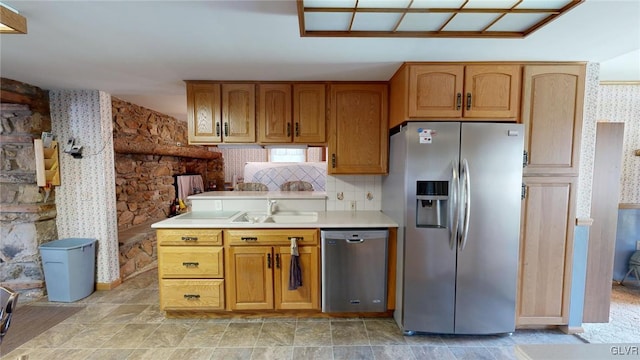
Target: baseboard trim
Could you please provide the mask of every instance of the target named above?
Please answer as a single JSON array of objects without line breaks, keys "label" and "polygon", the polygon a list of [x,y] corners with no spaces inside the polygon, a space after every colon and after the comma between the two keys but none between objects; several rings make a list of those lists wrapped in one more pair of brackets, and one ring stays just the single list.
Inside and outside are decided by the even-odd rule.
[{"label": "baseboard trim", "polygon": [[121,285],[122,281],[121,279],[118,279],[110,283],[99,283],[101,282],[96,283],[96,290],[101,291],[106,291],[111,290],[115,288],[120,285]]},{"label": "baseboard trim", "polygon": [[584,333],[584,330],[582,326],[573,326],[563,325],[558,327],[561,331],[567,334],[573,334]]}]

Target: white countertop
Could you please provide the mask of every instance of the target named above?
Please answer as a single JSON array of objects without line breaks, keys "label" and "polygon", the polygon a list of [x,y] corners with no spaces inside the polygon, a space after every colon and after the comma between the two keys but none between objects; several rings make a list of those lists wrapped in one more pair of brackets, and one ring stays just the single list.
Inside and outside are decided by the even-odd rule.
[{"label": "white countertop", "polygon": [[[151,228],[349,228],[396,227],[399,225],[389,217],[380,211],[321,211],[317,212],[318,218],[316,222],[295,223],[258,223],[232,222],[235,218],[240,216],[243,212],[228,211],[220,212],[212,211],[214,212],[192,212],[180,215],[152,224]],[[260,197],[264,197],[264,192],[262,192]]]}]

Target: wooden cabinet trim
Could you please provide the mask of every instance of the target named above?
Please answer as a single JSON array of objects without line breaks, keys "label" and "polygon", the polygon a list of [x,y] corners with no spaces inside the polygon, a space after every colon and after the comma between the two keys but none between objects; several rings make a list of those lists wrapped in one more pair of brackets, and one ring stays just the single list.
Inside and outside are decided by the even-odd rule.
[{"label": "wooden cabinet trim", "polygon": [[227,244],[237,246],[272,245],[291,245],[290,237],[298,237],[298,246],[314,245],[318,245],[318,229],[225,229],[224,234]]}]

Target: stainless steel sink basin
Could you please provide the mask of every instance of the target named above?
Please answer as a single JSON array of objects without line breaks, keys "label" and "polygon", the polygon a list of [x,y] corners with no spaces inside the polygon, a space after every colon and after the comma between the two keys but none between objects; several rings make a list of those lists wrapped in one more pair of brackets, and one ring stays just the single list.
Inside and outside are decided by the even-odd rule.
[{"label": "stainless steel sink basin", "polygon": [[283,211],[285,212],[277,212],[269,216],[264,212],[245,212],[231,222],[250,223],[313,223],[317,222],[318,216],[317,212]]}]

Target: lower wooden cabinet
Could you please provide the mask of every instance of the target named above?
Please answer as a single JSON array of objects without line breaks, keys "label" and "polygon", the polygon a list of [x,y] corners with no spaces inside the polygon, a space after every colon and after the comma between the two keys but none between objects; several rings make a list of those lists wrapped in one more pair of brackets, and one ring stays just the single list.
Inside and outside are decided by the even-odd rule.
[{"label": "lower wooden cabinet", "polygon": [[573,255],[573,246],[577,177],[523,177],[526,193],[522,206],[519,282],[518,287],[517,326],[534,325],[564,325],[568,323]]},{"label": "lower wooden cabinet", "polygon": [[158,253],[158,265],[160,309],[165,311],[172,310],[225,310],[224,271],[222,240],[222,232],[218,229],[159,229],[157,233]]},{"label": "lower wooden cabinet", "polygon": [[165,279],[160,282],[159,292],[160,294],[160,308],[163,310],[225,310],[224,293],[224,280],[220,279]]},{"label": "lower wooden cabinet", "polygon": [[[245,230],[225,230],[225,237],[230,245],[227,252],[227,297],[230,310],[298,310],[303,309],[316,310],[320,308],[319,284],[320,274],[317,230],[303,229]],[[302,286],[294,290],[288,290],[291,259],[290,244],[290,237],[298,238],[299,260],[302,276]]]}]

